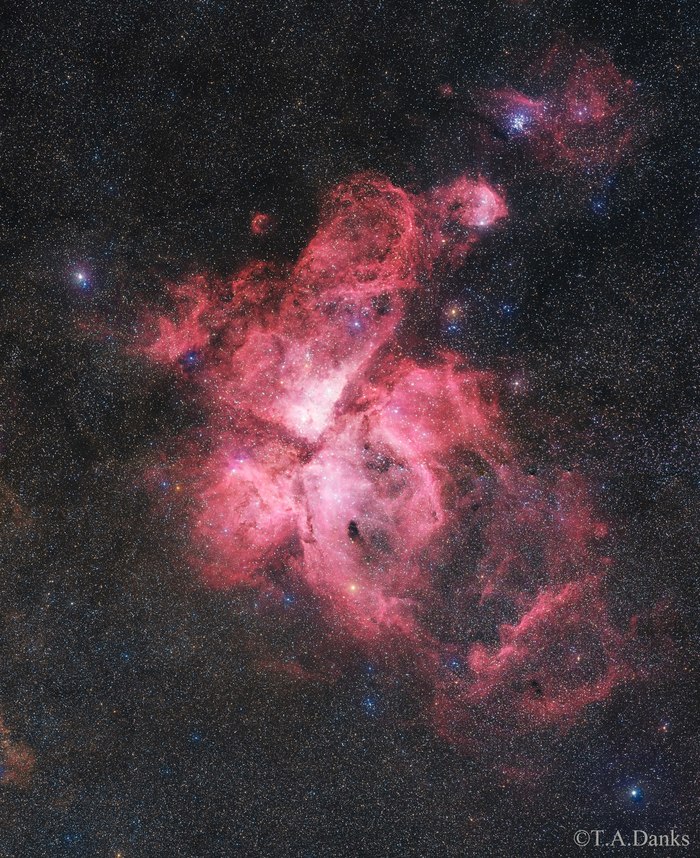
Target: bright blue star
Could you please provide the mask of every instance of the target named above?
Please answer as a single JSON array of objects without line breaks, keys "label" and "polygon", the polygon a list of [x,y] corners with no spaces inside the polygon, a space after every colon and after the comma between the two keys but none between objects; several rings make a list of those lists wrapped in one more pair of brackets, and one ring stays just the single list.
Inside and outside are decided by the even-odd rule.
[{"label": "bright blue star", "polygon": [[531,117],[527,113],[520,111],[509,117],[508,122],[508,129],[512,132],[516,134],[522,133],[529,125],[531,121]]},{"label": "bright blue star", "polygon": [[370,715],[373,715],[377,713],[379,704],[379,699],[374,695],[367,695],[362,701],[362,706],[366,713]]},{"label": "bright blue star", "polygon": [[201,353],[194,349],[187,352],[181,359],[181,364],[186,371],[195,370],[201,365],[202,361]]},{"label": "bright blue star", "polygon": [[633,802],[637,803],[641,803],[644,799],[644,793],[641,787],[635,785],[629,790],[629,795]]}]

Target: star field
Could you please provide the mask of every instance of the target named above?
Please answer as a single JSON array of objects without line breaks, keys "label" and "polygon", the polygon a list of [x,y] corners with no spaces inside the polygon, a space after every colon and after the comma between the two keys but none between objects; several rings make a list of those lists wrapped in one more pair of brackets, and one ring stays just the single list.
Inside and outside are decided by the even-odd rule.
[{"label": "star field", "polygon": [[537,0],[408,3],[36,2],[2,12],[0,192],[0,553],[0,856],[573,856],[579,829],[663,834],[675,829],[697,844],[698,507],[700,491],[697,276],[697,14],[689,2],[623,4]]}]

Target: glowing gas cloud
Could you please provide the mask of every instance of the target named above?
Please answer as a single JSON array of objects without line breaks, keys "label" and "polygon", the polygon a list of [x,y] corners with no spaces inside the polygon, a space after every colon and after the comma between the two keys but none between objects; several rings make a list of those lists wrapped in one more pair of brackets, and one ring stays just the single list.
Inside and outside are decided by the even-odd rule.
[{"label": "glowing gas cloud", "polygon": [[485,94],[486,110],[509,137],[521,139],[529,144],[535,157],[546,166],[586,168],[613,167],[628,153],[637,131],[634,119],[634,82],[624,78],[609,58],[603,54],[571,53],[556,47],[551,51],[538,75],[539,82],[532,87],[543,94],[534,96],[506,88]]},{"label": "glowing gas cloud", "polygon": [[383,177],[363,173],[341,184],[328,195],[317,230],[295,264],[284,268],[252,261],[229,282],[196,278],[172,288],[172,312],[147,317],[147,355],[189,373],[209,418],[193,453],[181,453],[179,468],[193,500],[192,536],[204,578],[215,587],[252,587],[302,593],[322,607],[328,626],[351,638],[369,657],[412,674],[430,689],[430,715],[439,732],[455,743],[470,743],[484,717],[515,729],[572,722],[591,703],[605,699],[628,673],[620,657],[626,638],[608,619],[603,589],[607,561],[598,546],[607,531],[591,507],[582,477],[564,470],[544,478],[529,472],[506,430],[493,376],[470,366],[463,357],[448,350],[418,359],[407,351],[401,332],[410,293],[427,292],[440,277],[460,264],[481,235],[508,216],[504,195],[484,180],[462,177],[420,195],[402,190]]}]

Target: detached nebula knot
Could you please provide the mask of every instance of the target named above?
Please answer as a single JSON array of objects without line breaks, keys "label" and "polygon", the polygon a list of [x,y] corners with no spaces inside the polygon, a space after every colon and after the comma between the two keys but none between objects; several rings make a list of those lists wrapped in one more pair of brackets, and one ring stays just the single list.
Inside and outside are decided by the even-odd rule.
[{"label": "detached nebula knot", "polygon": [[617,630],[608,615],[603,588],[607,564],[600,544],[608,529],[594,514],[583,477],[563,469],[541,477],[528,468],[506,429],[494,375],[474,368],[455,351],[412,357],[402,326],[412,293],[426,292],[460,264],[481,235],[507,216],[507,202],[488,182],[465,177],[416,195],[376,175],[360,174],[337,186],[326,200],[317,230],[296,262],[286,268],[252,261],[228,284],[199,277],[172,288],[173,310],[145,319],[150,338],[143,347],[150,358],[189,372],[208,419],[195,444],[183,447],[178,467],[193,498],[191,530],[203,576],[215,588],[248,587],[303,594],[321,608],[330,629],[388,668],[412,676],[429,690],[429,718],[441,736],[469,748],[486,724],[522,731],[574,723],[589,705],[603,700],[631,674],[623,655],[630,632]]}]

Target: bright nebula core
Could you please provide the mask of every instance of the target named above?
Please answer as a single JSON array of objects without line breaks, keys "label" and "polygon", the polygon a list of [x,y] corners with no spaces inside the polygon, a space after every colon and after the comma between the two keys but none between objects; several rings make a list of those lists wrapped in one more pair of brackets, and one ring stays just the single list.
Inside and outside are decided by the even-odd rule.
[{"label": "bright nebula core", "polygon": [[362,174],[337,186],[325,202],[317,230],[295,263],[287,267],[251,262],[228,283],[199,277],[172,288],[173,311],[148,317],[147,355],[189,374],[207,416],[206,428],[183,444],[177,467],[194,500],[191,527],[194,550],[205,580],[217,588],[246,587],[302,595],[320,606],[329,628],[390,669],[411,674],[429,690],[428,716],[439,733],[456,744],[470,746],[484,722],[521,730],[573,723],[589,705],[603,700],[631,674],[623,655],[629,632],[617,630],[608,615],[604,595],[606,527],[594,512],[583,477],[565,469],[542,476],[528,468],[506,428],[493,375],[473,367],[457,352],[412,355],[403,326],[412,292],[428,294],[508,212],[503,194],[485,181],[463,177],[421,194],[406,192],[379,175]]}]

